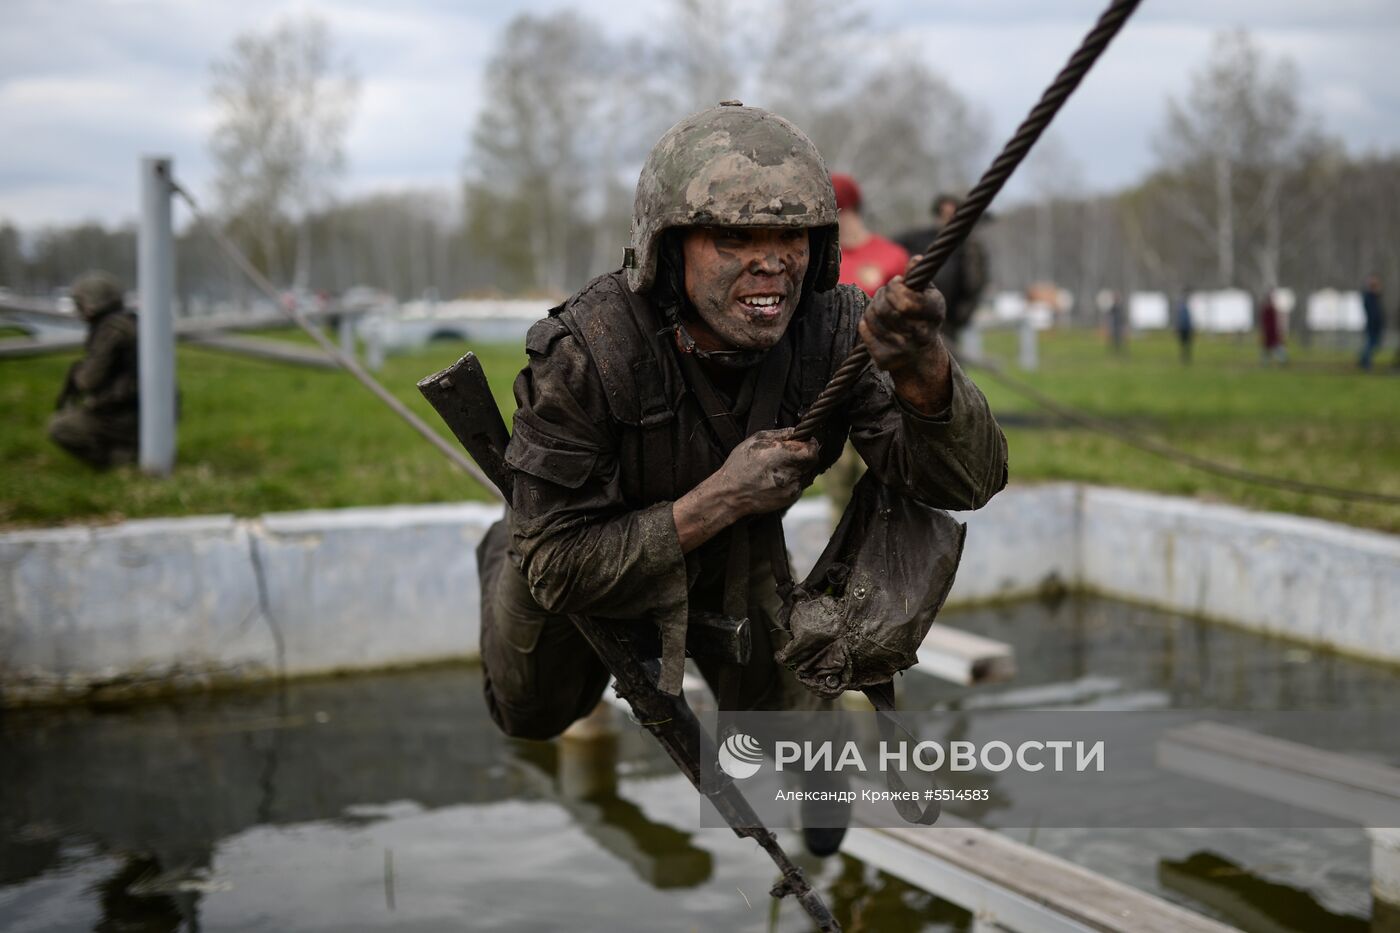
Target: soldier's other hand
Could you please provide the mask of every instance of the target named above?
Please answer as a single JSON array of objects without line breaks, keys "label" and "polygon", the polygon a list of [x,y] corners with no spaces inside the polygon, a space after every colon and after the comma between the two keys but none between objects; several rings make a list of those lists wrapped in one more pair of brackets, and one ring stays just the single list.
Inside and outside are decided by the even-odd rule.
[{"label": "soldier's other hand", "polygon": [[[932,356],[943,352],[940,329],[946,317],[946,303],[942,294],[932,286],[921,292],[914,291],[905,284],[903,276],[896,276],[877,292],[867,306],[859,326],[859,332],[866,345],[875,364],[880,368],[891,372],[923,364]],[[911,258],[911,264],[919,258]]]},{"label": "soldier's other hand", "polygon": [[766,513],[784,508],[797,500],[816,469],[820,444],[815,440],[799,441],[792,438],[793,429],[759,431],[740,443],[730,454],[720,471],[734,507],[743,515]]}]

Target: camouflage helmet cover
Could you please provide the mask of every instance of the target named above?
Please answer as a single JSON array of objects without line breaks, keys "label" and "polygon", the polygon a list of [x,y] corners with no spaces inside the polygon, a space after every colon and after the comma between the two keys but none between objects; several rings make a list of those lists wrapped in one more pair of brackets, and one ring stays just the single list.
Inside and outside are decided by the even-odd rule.
[{"label": "camouflage helmet cover", "polygon": [[[643,167],[636,189],[627,275],[629,287],[636,293],[648,292],[655,280],[661,235],[669,229],[694,226],[834,227],[838,218],[830,175],[815,145],[801,130],[779,115],[760,109],[727,102],[686,118],[666,132],[652,149]],[[824,291],[836,286],[841,258],[836,235],[825,237],[825,246],[813,279],[815,291]]]},{"label": "camouflage helmet cover", "polygon": [[112,275],[102,271],[94,270],[83,273],[75,280],[70,290],[70,295],[81,314],[91,315],[123,302],[124,292],[120,282]]}]

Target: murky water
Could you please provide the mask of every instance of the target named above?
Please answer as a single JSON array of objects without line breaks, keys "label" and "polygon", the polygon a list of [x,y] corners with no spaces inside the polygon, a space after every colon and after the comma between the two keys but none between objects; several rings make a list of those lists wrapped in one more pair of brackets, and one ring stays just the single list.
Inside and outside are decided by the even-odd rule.
[{"label": "murky water", "polygon": [[[775,874],[756,846],[725,831],[697,829],[693,792],[646,735],[627,727],[616,742],[616,779],[599,781],[596,758],[567,745],[510,742],[498,736],[484,712],[476,670],[448,669],[331,681],[128,708],[0,715],[0,930],[83,930],[807,930],[794,904],[783,903],[774,921],[766,891]],[[903,701],[911,708],[1062,705],[1102,708],[1400,709],[1400,671],[1301,650],[1290,644],[1099,600],[1069,599],[1054,608],[1036,603],[948,615],[945,621],[1015,644],[1021,673],[1012,684],[970,691],[910,676]],[[1368,843],[1361,829],[1270,831],[1041,831],[1013,834],[1057,854],[1251,930],[1365,930],[1370,909]],[[850,930],[966,930],[972,919],[963,911],[846,857],[804,863]]]}]

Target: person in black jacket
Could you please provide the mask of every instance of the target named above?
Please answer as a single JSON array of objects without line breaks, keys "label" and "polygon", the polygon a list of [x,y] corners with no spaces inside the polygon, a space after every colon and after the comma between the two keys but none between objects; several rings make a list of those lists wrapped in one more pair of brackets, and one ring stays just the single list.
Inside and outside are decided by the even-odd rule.
[{"label": "person in black jacket", "polygon": [[[946,300],[947,312],[942,328],[945,338],[955,347],[958,336],[970,322],[988,278],[988,264],[985,250],[975,238],[969,237],[947,260],[935,278],[935,284]],[[931,211],[937,223],[932,226],[910,230],[896,237],[895,241],[912,256],[924,254],[946,224],[951,220],[959,204],[958,198],[944,192],[935,198]]]}]

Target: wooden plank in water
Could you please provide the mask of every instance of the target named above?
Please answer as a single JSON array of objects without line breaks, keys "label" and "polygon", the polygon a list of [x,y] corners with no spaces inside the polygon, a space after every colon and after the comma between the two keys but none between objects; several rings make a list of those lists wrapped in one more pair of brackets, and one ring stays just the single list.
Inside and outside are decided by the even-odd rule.
[{"label": "wooden plank in water", "polygon": [[1015,675],[1016,669],[1013,648],[1004,643],[935,623],[930,629],[918,652],[918,661],[914,669],[962,685],[988,684],[1009,680]]},{"label": "wooden plank in water", "polygon": [[1170,903],[1145,892],[987,830],[953,820],[945,815],[934,828],[877,828],[857,823],[848,834],[841,851],[973,912],[981,922],[1012,930],[1063,933],[1225,933],[1233,928]]},{"label": "wooden plank in water", "polygon": [[1160,766],[1179,773],[1366,826],[1377,827],[1400,827],[1400,769],[1212,722],[1200,722],[1168,731],[1157,743],[1157,761]]}]

